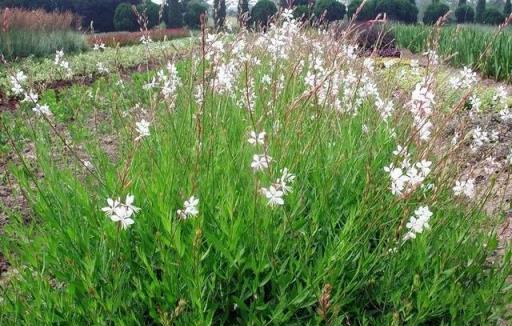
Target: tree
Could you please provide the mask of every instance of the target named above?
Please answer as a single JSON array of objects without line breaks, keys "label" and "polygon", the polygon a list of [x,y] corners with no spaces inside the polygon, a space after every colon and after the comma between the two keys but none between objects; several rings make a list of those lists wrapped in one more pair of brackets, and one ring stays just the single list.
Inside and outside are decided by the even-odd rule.
[{"label": "tree", "polygon": [[120,3],[116,8],[113,20],[113,23],[116,30],[121,31],[133,31],[137,30],[138,25],[137,24],[137,20],[133,11],[130,4],[126,3]]},{"label": "tree", "polygon": [[476,20],[478,23],[482,23],[483,17],[484,12],[486,8],[486,0],[478,0],[476,7]]},{"label": "tree", "polygon": [[183,27],[184,23],[183,22],[183,18],[182,7],[179,2],[178,0],[168,0],[166,10],[165,18],[165,22],[168,28],[178,28]]},{"label": "tree", "polygon": [[[377,0],[368,0],[370,1],[366,1],[364,5],[361,9],[357,17],[356,18],[357,21],[367,21],[375,18],[376,16],[375,9],[377,4]],[[347,10],[348,10],[347,14],[349,19],[352,19],[352,17],[356,12],[359,7],[362,3],[362,0],[352,0],[348,6]]]},{"label": "tree", "polygon": [[505,19],[505,17],[498,9],[494,8],[488,8],[490,9],[486,9],[482,15],[482,18],[481,23],[492,25],[498,25],[503,23]]},{"label": "tree", "polygon": [[417,19],[418,11],[417,7],[408,0],[380,0],[377,4],[376,9],[376,13],[386,13],[389,19],[399,21],[410,24],[417,23]]},{"label": "tree", "polygon": [[269,24],[271,17],[277,13],[277,8],[273,1],[267,0],[259,0],[252,9],[251,14],[251,24],[257,25],[255,27],[261,26],[265,27]]},{"label": "tree", "polygon": [[467,4],[467,0],[459,0],[458,5],[458,7],[462,6]]},{"label": "tree", "polygon": [[201,15],[206,14],[208,10],[208,7],[206,3],[196,0],[191,0],[187,5],[187,9],[185,15],[185,21],[186,25],[190,27],[195,29],[200,27],[201,23]]},{"label": "tree", "polygon": [[346,12],[346,7],[341,3],[335,0],[318,0],[315,5],[314,13],[317,19],[322,19],[328,22],[336,21],[338,20],[342,20]]},{"label": "tree", "polygon": [[239,0],[238,3],[238,18],[241,26],[245,25],[246,21],[248,20],[249,10],[249,1],[247,0]]},{"label": "tree", "polygon": [[225,23],[226,13],[226,5],[225,0],[214,0],[214,12],[213,12],[215,28],[219,30],[223,28]]},{"label": "tree", "polygon": [[148,22],[148,28],[151,28],[158,25],[160,22],[160,6],[156,4],[149,0],[147,0],[141,4],[137,6],[137,10],[140,15],[145,14],[147,18]]},{"label": "tree", "polygon": [[511,0],[506,0],[504,8],[504,14],[507,18],[511,13],[512,11],[512,7]]},{"label": "tree", "polygon": [[450,10],[449,6],[445,4],[433,2],[433,3],[426,8],[423,19],[424,24],[430,24],[430,25],[434,24]]},{"label": "tree", "polygon": [[458,7],[455,11],[455,16],[458,24],[459,23],[472,23],[474,20],[474,15],[475,15],[474,11],[472,7],[466,4],[463,4]]}]

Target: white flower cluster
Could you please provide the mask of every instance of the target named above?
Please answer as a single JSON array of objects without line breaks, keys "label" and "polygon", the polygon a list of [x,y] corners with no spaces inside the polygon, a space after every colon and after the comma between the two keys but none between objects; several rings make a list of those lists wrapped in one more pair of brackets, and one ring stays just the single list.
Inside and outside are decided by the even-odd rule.
[{"label": "white flower cluster", "polygon": [[409,104],[411,113],[413,114],[414,125],[419,132],[419,138],[424,141],[429,140],[431,135],[431,130],[433,126],[430,120],[433,111],[433,107],[435,104],[435,97],[430,88],[432,81],[428,78],[424,78],[421,82],[417,84],[412,94]]},{"label": "white flower cluster", "polygon": [[475,180],[473,179],[467,179],[465,180],[457,180],[455,186],[453,187],[453,191],[456,196],[459,196],[464,195],[471,199],[473,199],[475,195]]},{"label": "white flower cluster", "polygon": [[458,76],[454,76],[450,78],[449,82],[452,88],[455,89],[467,89],[474,85],[477,81],[477,77],[476,73],[472,71],[469,67],[463,67],[463,69]]},{"label": "white flower cluster", "polygon": [[131,217],[141,209],[134,206],[134,196],[129,194],[125,198],[125,203],[122,203],[120,199],[118,198],[114,200],[110,198],[107,199],[107,206],[101,209],[113,222],[119,223],[122,229],[127,229],[130,225],[134,224],[134,221]]},{"label": "white flower cluster", "polygon": [[473,141],[470,147],[474,152],[478,151],[480,148],[491,142],[496,141],[499,139],[499,132],[497,131],[493,131],[489,132],[484,130],[479,126],[476,127],[476,128],[471,131]]},{"label": "white flower cluster", "polygon": [[39,102],[39,98],[38,94],[33,91],[34,90],[25,91],[24,87],[27,77],[22,71],[18,71],[15,75],[10,76],[11,90],[14,94],[18,96],[23,94],[24,98],[21,102],[27,102],[33,104],[34,106],[31,110],[39,116],[41,115],[50,116],[53,114],[52,113],[48,105],[41,104],[37,102]]},{"label": "white flower cluster", "polygon": [[150,129],[149,131],[150,124],[149,122],[143,119],[141,121],[137,122],[136,123],[136,130],[138,134],[138,135],[135,139],[135,141],[137,141],[145,137],[151,136],[150,135]]},{"label": "white flower cluster", "polygon": [[289,173],[288,168],[281,169],[281,177],[276,180],[277,181],[267,188],[263,187],[261,188],[261,192],[265,197],[268,201],[268,206],[279,206],[284,205],[284,199],[283,197],[292,191],[292,185],[295,179],[295,175]]},{"label": "white flower cluster", "polygon": [[93,46],[93,50],[96,51],[105,50],[106,48],[105,44],[103,43],[95,43]]},{"label": "white flower cluster", "polygon": [[143,89],[150,90],[155,88],[159,88],[160,92],[164,99],[168,100],[173,107],[176,99],[177,90],[181,85],[181,78],[180,78],[174,63],[168,63],[166,71],[162,69],[157,72],[157,77],[153,77],[150,81],[143,86]]},{"label": "white flower cluster", "polygon": [[401,156],[403,160],[398,168],[391,164],[383,169],[388,172],[391,180],[391,187],[390,187],[392,194],[399,196],[410,193],[419,187],[431,172],[431,167],[432,163],[430,161],[424,160],[414,163],[410,163],[410,156],[406,149],[399,145],[393,153],[397,156]]},{"label": "white flower cluster", "polygon": [[54,64],[58,67],[62,68],[68,75],[72,75],[72,70],[71,70],[69,62],[66,60],[64,60],[64,52],[61,50],[57,50],[56,53],[54,61]]},{"label": "white flower cluster", "polygon": [[413,217],[412,215],[405,227],[410,230],[404,235],[404,242],[410,239],[414,239],[425,230],[430,229],[429,221],[433,214],[427,206],[422,206],[415,210]]},{"label": "white flower cluster", "polygon": [[177,212],[178,217],[184,220],[191,218],[189,217],[194,217],[198,215],[199,213],[198,204],[199,206],[199,199],[192,195],[189,199],[184,202],[184,207],[183,209],[179,209]]},{"label": "white flower cluster", "polygon": [[504,122],[512,121],[512,111],[508,104],[509,98],[508,93],[505,87],[501,86],[496,89],[496,93],[493,97],[492,99],[493,105],[499,109],[499,111],[500,119]]}]

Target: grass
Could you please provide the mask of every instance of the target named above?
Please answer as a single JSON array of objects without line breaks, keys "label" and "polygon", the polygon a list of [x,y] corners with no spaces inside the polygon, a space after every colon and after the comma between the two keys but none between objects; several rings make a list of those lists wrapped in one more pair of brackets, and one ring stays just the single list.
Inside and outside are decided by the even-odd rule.
[{"label": "grass", "polygon": [[[495,36],[496,30],[476,25],[471,25],[455,26],[454,25],[442,27],[439,40],[438,50],[440,54],[449,57],[449,62],[455,66],[459,67],[464,66],[470,66],[486,75],[496,79],[511,82],[512,78],[512,33],[509,27],[496,37]],[[432,33],[432,27],[417,25],[405,25],[397,24],[392,27],[399,46],[410,50],[415,53],[424,52],[429,46],[429,37]],[[483,52],[488,53],[482,57]],[[486,51],[488,45],[490,49]]]},{"label": "grass", "polygon": [[88,48],[85,38],[82,34],[71,30],[65,31],[49,31],[13,30],[0,33],[0,53],[8,60],[14,60],[19,58],[32,57],[44,57],[53,55],[58,50],[63,50],[68,53],[84,51]]},{"label": "grass", "polygon": [[[149,90],[145,85],[158,75],[156,71],[134,74],[119,84],[122,75],[114,71],[89,86],[78,85],[56,92],[50,89],[42,93],[40,102],[49,105],[53,116],[36,116],[27,102],[19,113],[2,116],[2,129],[7,142],[13,142],[20,154],[24,140],[34,144],[36,160],[20,156],[12,168],[34,211],[31,223],[13,217],[0,243],[13,268],[1,283],[0,324],[48,324],[72,322],[76,324],[323,324],[413,325],[428,324],[486,324],[496,322],[511,295],[504,281],[510,273],[509,255],[487,262],[497,246],[493,223],[481,210],[482,199],[468,203],[453,197],[452,188],[457,169],[435,154],[432,144],[443,136],[438,134],[427,145],[418,140],[404,99],[394,99],[397,110],[389,120],[383,120],[367,87],[373,81],[381,97],[391,101],[396,86],[406,78],[386,70],[364,68],[362,60],[340,51],[329,35],[302,34],[287,26],[286,30],[272,29],[258,40],[247,34],[224,38],[222,46],[206,45],[207,57],[197,48],[186,58],[176,63],[181,85],[163,95],[163,84]],[[424,183],[436,184],[432,189],[417,187],[399,198],[390,192],[390,179],[383,167],[401,160],[392,153],[399,143],[408,147],[412,162],[427,159],[434,161],[433,170]],[[138,208],[132,227],[123,230],[102,211],[108,197],[123,197],[133,193]],[[260,191],[280,178],[284,167],[297,176],[291,192],[284,196],[284,205],[271,207]],[[431,228],[411,240],[403,241],[410,215],[421,205],[432,209]],[[183,220],[177,212],[191,195],[199,198],[199,214]],[[308,87],[304,81],[313,65],[309,58],[322,58],[315,66],[324,86]],[[254,153],[272,156],[269,168],[255,173],[250,166]],[[267,132],[264,145],[253,146],[246,141],[251,130]],[[137,141],[136,123],[144,119],[150,122],[150,135]],[[279,57],[272,57],[269,48],[277,37],[285,44]],[[319,70],[355,75],[353,84],[332,74],[320,75]],[[436,110],[435,131],[444,130],[443,110]],[[420,77],[412,76],[401,91],[409,94]],[[230,69],[217,72],[230,63],[235,70],[234,79],[228,78]],[[438,106],[445,109],[446,99],[440,95]],[[333,85],[340,85],[346,94],[333,91]],[[170,81],[177,81],[170,70],[165,72]]]}]

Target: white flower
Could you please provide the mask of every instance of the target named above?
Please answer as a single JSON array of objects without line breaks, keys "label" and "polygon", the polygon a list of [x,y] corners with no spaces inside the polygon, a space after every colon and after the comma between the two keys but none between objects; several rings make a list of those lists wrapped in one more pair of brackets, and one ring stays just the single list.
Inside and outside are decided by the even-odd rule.
[{"label": "white flower", "polygon": [[259,133],[255,132],[256,131],[252,131],[249,133],[249,137],[248,142],[253,145],[257,145],[259,144],[263,145],[264,143],[266,133],[264,131]]},{"label": "white flower", "polygon": [[113,215],[115,213],[115,209],[120,205],[120,203],[119,199],[115,200],[108,198],[107,201],[108,206],[101,209],[104,212],[109,216]]},{"label": "white flower", "polygon": [[44,105],[36,104],[36,105],[32,110],[38,115],[42,115],[51,116],[52,114],[52,112],[50,110],[48,105]]},{"label": "white flower", "polygon": [[284,201],[283,198],[284,192],[280,190],[277,190],[274,186],[270,186],[267,190],[267,188],[261,188],[261,190],[262,194],[266,197],[268,201],[268,205],[272,206],[283,205],[284,205]]},{"label": "white flower", "polygon": [[148,136],[150,136],[150,132],[149,129],[150,123],[143,119],[142,121],[136,122],[136,130],[139,134],[138,137],[135,138],[136,141]]},{"label": "white flower", "polygon": [[104,50],[106,49],[106,47],[104,43],[95,43],[93,47],[94,52],[95,51]]},{"label": "white flower", "polygon": [[422,206],[415,210],[414,215],[415,216],[411,216],[406,226],[409,230],[404,237],[404,240],[412,239],[416,238],[417,234],[421,233],[425,230],[430,228],[429,221],[433,214],[432,213],[427,206]]},{"label": "white flower", "polygon": [[130,225],[134,224],[134,220],[131,217],[133,213],[133,211],[129,209],[125,206],[120,206],[115,209],[115,213],[112,215],[110,217],[113,222],[119,222],[122,228],[123,229],[127,229]]},{"label": "white flower", "polygon": [[463,194],[466,196],[471,199],[474,198],[475,192],[475,183],[474,185],[475,180],[473,179],[468,179],[464,181],[460,180],[462,181],[457,180],[455,186],[453,187],[454,195],[459,196]]},{"label": "white flower", "polygon": [[276,181],[277,186],[283,193],[285,195],[291,192],[292,192],[291,183],[292,185],[295,179],[295,175],[290,173],[289,172],[287,168],[285,168],[281,170],[281,177]]},{"label": "white flower", "polygon": [[253,156],[253,161],[251,162],[251,166],[254,171],[260,171],[264,169],[268,168],[269,164],[270,163],[272,159],[271,157],[264,154],[260,155],[256,154],[254,155]]},{"label": "white flower", "polygon": [[109,69],[103,64],[105,63],[99,62],[97,64],[97,69],[100,74],[107,74],[109,73]]},{"label": "white flower", "polygon": [[478,149],[491,141],[488,132],[484,131],[478,125],[472,132],[473,143],[470,146],[473,151],[477,151]]},{"label": "white flower", "polygon": [[134,224],[134,220],[131,217],[141,209],[133,205],[134,199],[134,195],[127,195],[125,203],[122,203],[119,199],[115,200],[108,198],[107,203],[108,206],[101,209],[113,222],[119,222],[122,228],[123,229],[127,229],[130,225]]},{"label": "white flower", "polygon": [[178,216],[182,219],[187,219],[190,217],[194,217],[198,215],[199,213],[198,207],[199,201],[199,199],[192,195],[189,199],[184,202],[184,208],[182,211],[181,209],[177,211]]}]

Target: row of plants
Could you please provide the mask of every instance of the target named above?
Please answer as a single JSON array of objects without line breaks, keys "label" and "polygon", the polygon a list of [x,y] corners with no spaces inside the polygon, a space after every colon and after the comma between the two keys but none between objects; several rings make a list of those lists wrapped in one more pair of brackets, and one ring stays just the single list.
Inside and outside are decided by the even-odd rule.
[{"label": "row of plants", "polygon": [[[437,33],[439,33],[438,48],[439,53],[449,58],[451,64],[459,67],[464,66],[470,66],[480,71],[485,75],[499,80],[512,81],[512,30],[509,28],[504,30],[500,33],[494,29],[487,29],[477,25],[451,26],[442,26]],[[421,53],[427,50],[430,44],[433,27],[426,26],[397,24],[393,26],[393,31],[396,41],[400,47],[408,49],[415,53]]]},{"label": "row of plants", "polygon": [[39,57],[46,56],[53,53],[58,50],[63,50],[66,52],[75,52],[85,50],[87,46],[85,38],[77,29],[80,23],[80,18],[69,12],[54,12],[50,13],[43,10],[26,10],[13,8],[15,9],[4,9],[0,10],[0,56],[7,60],[11,60],[22,57],[33,56]]}]

